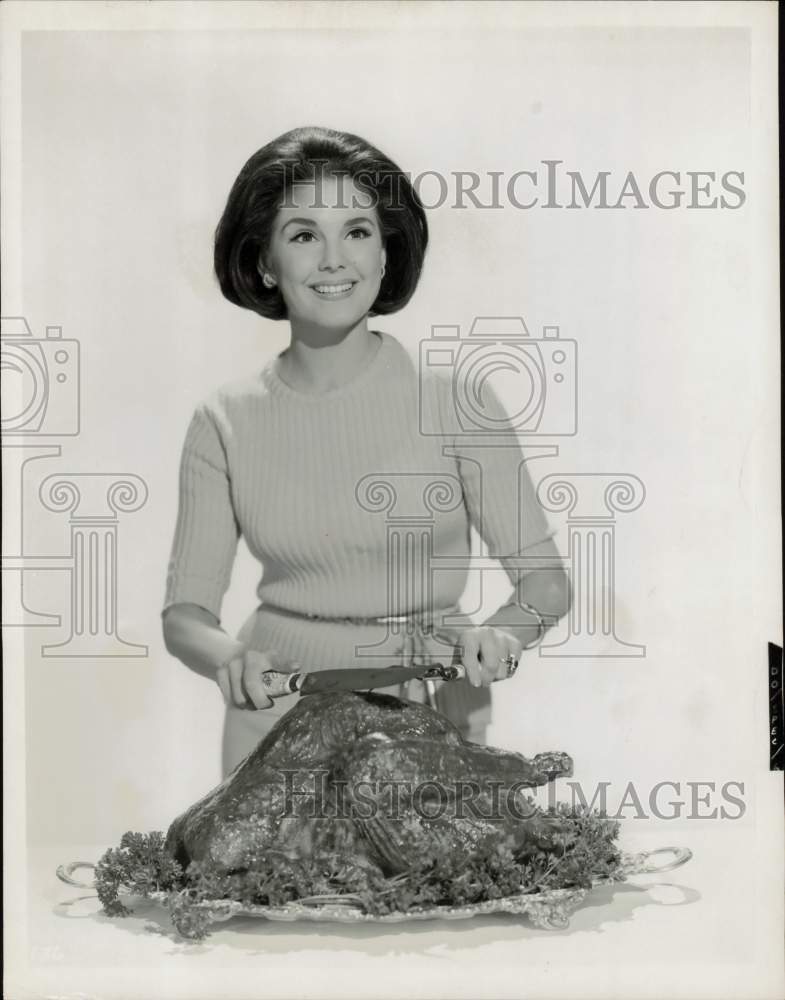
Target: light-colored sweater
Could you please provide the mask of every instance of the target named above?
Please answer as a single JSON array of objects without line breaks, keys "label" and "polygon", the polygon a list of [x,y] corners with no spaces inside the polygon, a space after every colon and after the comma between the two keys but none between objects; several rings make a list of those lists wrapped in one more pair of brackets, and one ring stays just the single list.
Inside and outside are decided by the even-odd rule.
[{"label": "light-colored sweater", "polygon": [[[357,646],[379,640],[387,628],[310,620],[266,610],[265,604],[307,615],[334,617],[373,617],[405,614],[428,591],[405,585],[389,591],[396,562],[410,581],[426,570],[423,535],[432,536],[432,553],[441,566],[431,577],[430,612],[457,606],[470,569],[470,524],[476,527],[493,557],[532,554],[555,533],[538,502],[519,447],[483,447],[484,437],[469,439],[452,434],[453,387],[450,374],[419,370],[419,360],[391,335],[380,333],[381,343],[368,366],[346,386],[320,394],[299,393],[280,378],[278,357],[256,374],[220,387],[197,406],[186,431],[180,466],[178,515],[168,570],[164,605],[193,602],[219,617],[241,534],[264,570],[256,594],[260,607],[255,608],[238,636],[256,648],[275,648],[310,670],[357,664]],[[389,537],[412,525],[408,557]],[[506,416],[495,394],[485,392],[484,404]],[[513,585],[522,571],[504,566]],[[422,431],[445,429],[443,436]]]}]

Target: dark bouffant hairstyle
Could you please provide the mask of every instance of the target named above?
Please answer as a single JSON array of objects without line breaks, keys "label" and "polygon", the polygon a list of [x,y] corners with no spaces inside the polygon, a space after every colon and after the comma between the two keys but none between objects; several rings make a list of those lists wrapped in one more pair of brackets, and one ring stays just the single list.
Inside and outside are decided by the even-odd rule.
[{"label": "dark bouffant hairstyle", "polygon": [[387,256],[385,274],[370,315],[390,314],[402,308],[414,294],[420,275],[428,241],[428,229],[423,205],[407,176],[388,157],[357,135],[316,126],[292,129],[252,154],[234,183],[215,234],[214,267],[223,295],[233,303],[271,319],[287,319],[287,308],[278,288],[266,289],[257,268],[260,253],[266,254],[274,218],[292,185],[332,175],[349,176],[368,197],[377,212]]}]

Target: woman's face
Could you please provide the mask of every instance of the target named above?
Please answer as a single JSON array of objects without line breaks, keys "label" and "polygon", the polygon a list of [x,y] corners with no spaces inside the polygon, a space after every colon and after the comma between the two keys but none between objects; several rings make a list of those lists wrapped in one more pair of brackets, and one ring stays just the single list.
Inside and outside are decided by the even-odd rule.
[{"label": "woman's face", "polygon": [[325,177],[318,184],[306,183],[295,185],[275,218],[265,266],[260,261],[260,271],[272,274],[285,301],[290,322],[327,327],[353,327],[368,314],[378,294],[381,281],[381,269],[386,259],[378,216],[369,196],[348,177]]}]

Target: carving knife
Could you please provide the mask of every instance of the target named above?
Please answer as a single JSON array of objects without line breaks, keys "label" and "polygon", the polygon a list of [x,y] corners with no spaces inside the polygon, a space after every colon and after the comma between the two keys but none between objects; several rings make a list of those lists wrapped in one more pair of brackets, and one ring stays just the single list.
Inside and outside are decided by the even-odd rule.
[{"label": "carving knife", "polygon": [[[416,679],[429,679],[452,680],[466,677],[466,671],[462,664],[448,665],[436,663],[411,666],[397,666],[382,668],[331,669],[311,672],[287,673],[267,671],[261,675],[268,697],[275,698],[298,692],[302,695],[327,692],[361,691],[390,686]],[[508,679],[515,673],[517,666],[509,662],[507,673]]]}]

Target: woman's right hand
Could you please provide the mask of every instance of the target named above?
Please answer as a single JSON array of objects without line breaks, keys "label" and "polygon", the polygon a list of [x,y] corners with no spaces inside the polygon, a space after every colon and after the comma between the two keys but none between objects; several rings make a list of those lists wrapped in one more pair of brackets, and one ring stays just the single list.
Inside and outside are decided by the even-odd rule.
[{"label": "woman's right hand", "polygon": [[232,706],[247,709],[266,709],[272,707],[274,703],[267,693],[261,675],[266,671],[277,671],[283,673],[293,673],[303,670],[299,664],[285,658],[275,650],[259,651],[247,648],[242,654],[231,659],[228,664],[218,668],[216,679],[227,707]]}]

